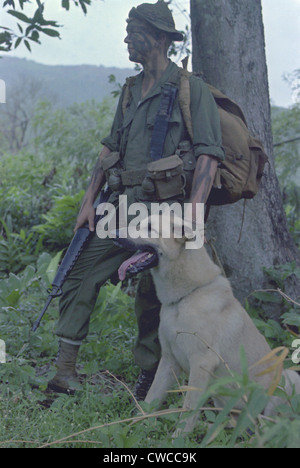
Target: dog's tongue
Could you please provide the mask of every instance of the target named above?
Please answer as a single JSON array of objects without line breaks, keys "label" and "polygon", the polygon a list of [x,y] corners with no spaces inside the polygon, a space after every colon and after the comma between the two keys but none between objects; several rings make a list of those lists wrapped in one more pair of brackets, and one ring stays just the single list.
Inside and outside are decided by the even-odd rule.
[{"label": "dog's tongue", "polygon": [[118,270],[118,273],[120,281],[122,281],[125,279],[127,270],[130,266],[146,259],[149,254],[148,252],[143,252],[141,253],[135,254],[132,256],[127,260],[122,263]]}]

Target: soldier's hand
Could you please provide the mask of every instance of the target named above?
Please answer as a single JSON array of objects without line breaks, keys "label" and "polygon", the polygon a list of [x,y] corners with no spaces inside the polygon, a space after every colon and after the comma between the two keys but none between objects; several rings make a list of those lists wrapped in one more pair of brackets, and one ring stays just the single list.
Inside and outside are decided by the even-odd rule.
[{"label": "soldier's hand", "polygon": [[82,207],[77,218],[77,221],[75,226],[74,231],[75,232],[81,227],[88,222],[90,232],[95,230],[94,220],[95,218],[95,210],[92,204],[86,204],[82,206]]}]

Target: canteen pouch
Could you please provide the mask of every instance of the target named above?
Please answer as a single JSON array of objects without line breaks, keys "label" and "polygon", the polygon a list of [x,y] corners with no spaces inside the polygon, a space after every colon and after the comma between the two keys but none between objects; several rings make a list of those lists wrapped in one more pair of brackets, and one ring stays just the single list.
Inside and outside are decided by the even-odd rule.
[{"label": "canteen pouch", "polygon": [[142,184],[142,189],[147,193],[155,193],[158,200],[162,200],[183,195],[185,195],[185,178],[183,170],[183,162],[179,156],[177,154],[154,161],[148,164],[146,176]]},{"label": "canteen pouch", "polygon": [[102,160],[102,168],[105,173],[106,180],[109,187],[112,191],[119,191],[122,189],[122,185],[121,174],[123,169],[122,166],[122,161],[121,163],[119,152],[112,152]]}]

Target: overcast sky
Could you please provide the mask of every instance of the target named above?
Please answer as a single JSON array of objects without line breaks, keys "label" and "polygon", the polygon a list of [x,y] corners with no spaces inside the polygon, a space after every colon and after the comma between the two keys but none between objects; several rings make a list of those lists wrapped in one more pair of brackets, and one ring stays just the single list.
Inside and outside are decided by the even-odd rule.
[{"label": "overcast sky", "polygon": [[[126,24],[125,20],[131,7],[139,5],[143,0],[94,0],[85,17],[80,8],[72,7],[68,13],[60,7],[61,0],[45,0],[45,18],[55,20],[63,26],[61,30],[61,40],[53,38],[43,37],[42,45],[33,45],[31,54],[22,46],[8,56],[24,57],[45,64],[53,65],[62,64],[66,65],[85,64],[112,66],[126,68],[133,67],[129,61],[126,46],[123,42]],[[276,105],[289,106],[292,102],[292,95],[289,85],[283,80],[283,76],[300,68],[300,0],[262,0],[266,42],[266,50],[271,99]],[[176,6],[172,6],[177,29],[184,29],[188,21],[189,5],[189,0],[176,0],[176,4],[187,11],[184,16]],[[0,24],[9,27],[13,27],[14,23],[2,8],[0,12]],[[156,0],[144,0],[149,3],[156,3]],[[1,77],[1,62],[0,64],[0,79]]]}]

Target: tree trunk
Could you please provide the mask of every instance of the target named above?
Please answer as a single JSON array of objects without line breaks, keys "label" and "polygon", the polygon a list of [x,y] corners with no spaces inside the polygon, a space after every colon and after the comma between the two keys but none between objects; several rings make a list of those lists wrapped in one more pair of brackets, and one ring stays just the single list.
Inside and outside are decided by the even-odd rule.
[{"label": "tree trunk", "polygon": [[[236,295],[242,302],[253,290],[269,287],[268,282],[262,267],[271,267],[290,262],[294,260],[300,265],[299,252],[288,231],[279,185],[274,166],[272,134],[264,35],[261,6],[261,0],[191,0],[191,18],[193,49],[193,70],[198,73],[202,73],[204,80],[218,88],[239,104],[244,111],[251,133],[260,138],[264,145],[270,161],[266,168],[260,191],[253,200],[247,200],[245,207],[243,228],[242,225],[244,201],[228,206],[212,207],[207,224],[207,233],[216,239],[215,247]],[[287,281],[285,291],[295,299],[300,295],[300,285],[294,276]],[[242,226],[242,238],[238,241]]]}]

